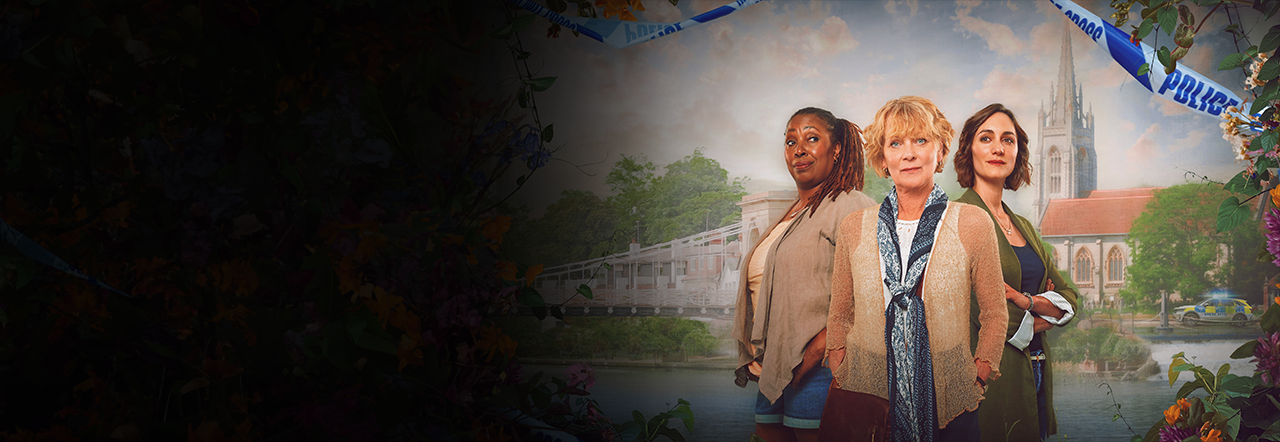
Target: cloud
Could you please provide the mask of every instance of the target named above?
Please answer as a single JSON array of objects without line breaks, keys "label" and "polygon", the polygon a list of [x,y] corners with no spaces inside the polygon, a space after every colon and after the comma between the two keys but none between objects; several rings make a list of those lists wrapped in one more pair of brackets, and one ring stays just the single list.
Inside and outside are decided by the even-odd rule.
[{"label": "cloud", "polygon": [[1029,128],[1034,125],[1034,118],[1042,103],[1045,107],[1049,105],[1049,87],[1052,78],[1044,67],[1028,66],[1013,70],[1003,65],[997,65],[983,78],[981,87],[973,92],[972,97],[983,105],[1000,101],[1016,113],[1022,125]]},{"label": "cloud", "polygon": [[1126,152],[1126,157],[1131,164],[1140,164],[1151,161],[1161,156],[1154,138],[1161,129],[1160,123],[1155,123],[1150,126]]},{"label": "cloud", "polygon": [[1208,134],[1207,132],[1199,130],[1192,130],[1187,133],[1186,137],[1176,140],[1170,144],[1170,151],[1179,152],[1201,147]]},{"label": "cloud", "polygon": [[855,49],[858,45],[858,41],[854,40],[845,21],[835,16],[829,16],[823,22],[821,27],[808,35],[810,52],[817,56],[830,55]]},{"label": "cloud", "polygon": [[1190,108],[1182,104],[1177,103],[1171,100],[1159,95],[1152,94],[1149,100],[1149,106],[1156,109],[1164,116],[1171,116],[1185,114],[1191,112]]},{"label": "cloud", "polygon": [[1111,63],[1100,68],[1088,69],[1077,69],[1077,82],[1085,89],[1086,101],[1089,99],[1088,94],[1093,91],[1100,90],[1108,90],[1118,88],[1127,81],[1131,81],[1135,85],[1139,84],[1128,73],[1123,67],[1116,63]]},{"label": "cloud", "polygon": [[831,16],[831,10],[830,3],[824,2],[817,0],[811,0],[805,4],[797,2],[785,2],[784,13],[777,16],[784,17],[788,15],[794,16],[796,22],[815,22]]},{"label": "cloud", "polygon": [[956,22],[955,29],[969,35],[977,35],[986,41],[988,48],[1000,55],[1007,56],[1018,55],[1027,44],[1016,35],[1010,27],[1004,24],[994,23],[970,15],[974,7],[981,4],[981,0],[957,0],[956,14],[953,18]]},{"label": "cloud", "polygon": [[[903,19],[917,16],[919,9],[919,0],[888,0],[885,4],[885,9],[888,13],[896,18]],[[897,11],[900,5],[908,9],[907,15],[903,16],[901,12]]]},{"label": "cloud", "polygon": [[1135,124],[1131,121],[1126,120],[1122,120],[1119,124],[1120,128],[1125,132],[1133,132],[1136,128]]},{"label": "cloud", "polygon": [[664,22],[676,22],[682,19],[682,14],[678,7],[666,1],[651,1],[645,3],[645,11],[636,14],[641,21]]}]

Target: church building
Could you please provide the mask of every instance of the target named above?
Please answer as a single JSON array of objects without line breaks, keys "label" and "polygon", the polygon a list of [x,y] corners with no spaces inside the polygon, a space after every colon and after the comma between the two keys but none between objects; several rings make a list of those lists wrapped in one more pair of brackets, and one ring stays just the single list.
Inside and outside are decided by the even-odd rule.
[{"label": "church building", "polygon": [[1076,83],[1069,33],[1064,33],[1057,85],[1051,85],[1049,107],[1042,106],[1037,119],[1039,138],[1033,149],[1033,160],[1036,197],[1031,221],[1036,225],[1045,241],[1051,245],[1053,259],[1064,277],[1074,282],[1084,305],[1110,304],[1117,299],[1117,294],[1125,285],[1126,269],[1131,262],[1132,252],[1126,240],[1133,222],[1143,211],[1158,187],[1115,190],[1097,190],[1097,157],[1095,149],[1094,113],[1084,111],[1083,88]]}]

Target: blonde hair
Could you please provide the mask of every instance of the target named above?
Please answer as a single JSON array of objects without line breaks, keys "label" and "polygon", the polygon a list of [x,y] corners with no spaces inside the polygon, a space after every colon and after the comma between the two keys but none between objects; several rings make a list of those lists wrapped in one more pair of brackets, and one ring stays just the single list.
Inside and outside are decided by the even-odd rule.
[{"label": "blonde hair", "polygon": [[907,134],[914,135],[922,135],[942,145],[935,173],[942,172],[950,147],[950,143],[956,132],[937,106],[929,100],[918,96],[905,96],[889,101],[878,110],[872,123],[866,130],[866,159],[878,176],[888,178],[888,172],[884,164],[884,146],[887,139]]}]

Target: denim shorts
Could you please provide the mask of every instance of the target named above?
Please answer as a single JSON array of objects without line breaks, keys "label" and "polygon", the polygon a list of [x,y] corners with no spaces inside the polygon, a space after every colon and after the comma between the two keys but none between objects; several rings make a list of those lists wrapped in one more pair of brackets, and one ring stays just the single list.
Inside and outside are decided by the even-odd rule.
[{"label": "denim shorts", "polygon": [[833,378],[830,368],[818,366],[813,369],[795,386],[787,385],[776,402],[771,403],[762,393],[758,393],[755,409],[755,419],[756,423],[771,424],[781,423],[787,427],[805,429],[818,429],[827,395]]}]

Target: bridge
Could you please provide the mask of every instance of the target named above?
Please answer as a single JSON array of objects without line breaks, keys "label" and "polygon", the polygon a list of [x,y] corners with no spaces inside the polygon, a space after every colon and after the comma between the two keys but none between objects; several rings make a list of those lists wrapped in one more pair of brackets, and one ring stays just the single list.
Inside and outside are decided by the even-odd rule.
[{"label": "bridge", "polygon": [[[559,305],[564,315],[611,316],[676,316],[722,318],[733,316],[739,282],[741,259],[771,220],[781,215],[795,198],[795,191],[772,191],[744,196],[739,204],[743,211],[742,221],[674,240],[644,247],[632,242],[628,252],[547,268],[535,279],[534,285],[549,306]],[[589,286],[594,296],[589,300],[577,291],[581,285]],[[530,312],[527,307],[521,307],[518,312],[526,314]]]}]

